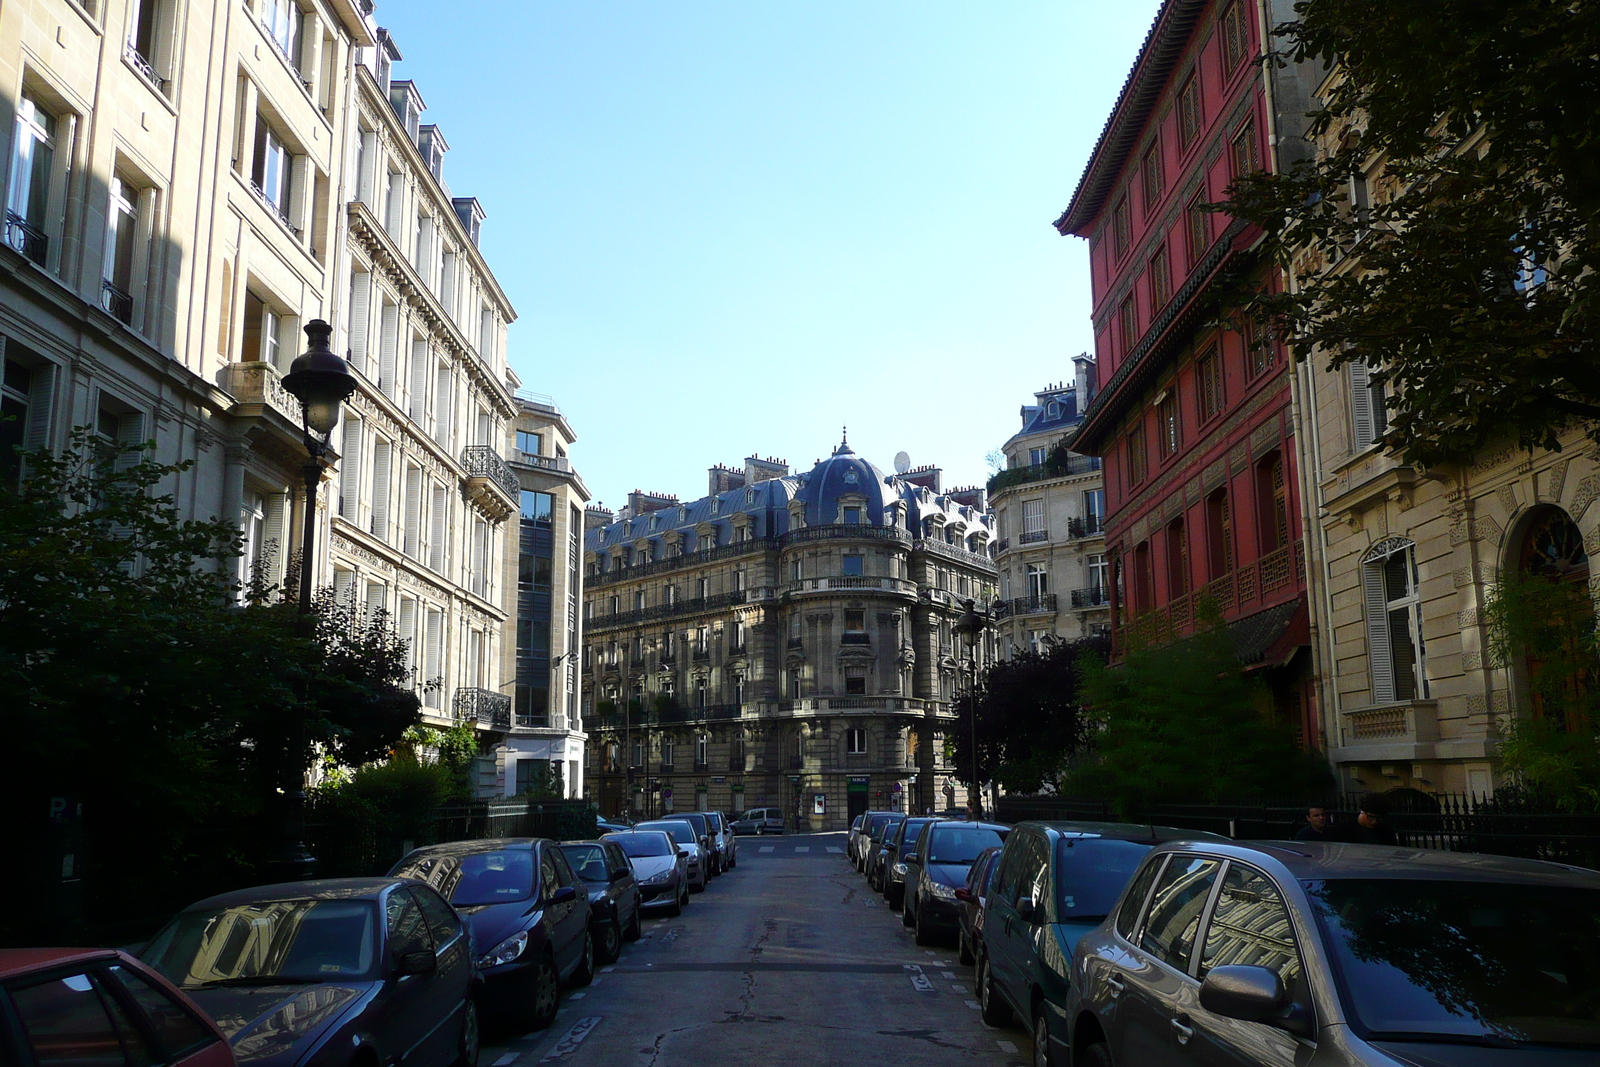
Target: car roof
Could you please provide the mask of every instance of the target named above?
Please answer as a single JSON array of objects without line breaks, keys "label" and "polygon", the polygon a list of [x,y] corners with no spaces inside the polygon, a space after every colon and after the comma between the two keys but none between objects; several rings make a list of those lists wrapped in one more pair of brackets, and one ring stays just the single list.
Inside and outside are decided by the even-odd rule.
[{"label": "car roof", "polygon": [[1085,837],[1098,837],[1151,843],[1156,844],[1172,841],[1229,842],[1229,838],[1207,832],[1147,823],[1118,823],[1083,821],[1029,821],[1016,824],[1015,828],[1036,827],[1064,836]]},{"label": "car roof", "polygon": [[320,879],[272,884],[236,890],[203,899],[189,906],[185,911],[193,911],[205,908],[226,907],[256,902],[295,899],[354,900],[375,900],[393,886],[415,884],[413,880],[397,877],[369,877],[361,878]]},{"label": "car roof", "polygon": [[598,846],[602,842],[598,839],[577,839],[573,840],[562,841],[557,844],[564,848],[570,846]]},{"label": "car roof", "polygon": [[955,827],[972,828],[992,830],[998,833],[1007,833],[1012,829],[1012,825],[994,822],[947,819],[935,819],[942,825],[947,825]]},{"label": "car roof", "polygon": [[419,846],[406,855],[462,855],[492,851],[507,851],[533,848],[541,841],[550,839],[528,837],[526,838],[508,838],[463,840],[430,845]]},{"label": "car roof", "polygon": [[0,949],[0,979],[9,979],[32,971],[46,969],[57,965],[115,959],[127,959],[126,955],[114,949],[100,948],[53,948],[36,947]]},{"label": "car roof", "polygon": [[[1292,878],[1303,880],[1355,878],[1366,879],[1456,880],[1488,881],[1600,889],[1600,871],[1547,861],[1473,853],[1336,842],[1268,841],[1196,842],[1204,851],[1247,861],[1269,859],[1281,865]],[[1167,846],[1161,851],[1183,851],[1177,844]]]}]

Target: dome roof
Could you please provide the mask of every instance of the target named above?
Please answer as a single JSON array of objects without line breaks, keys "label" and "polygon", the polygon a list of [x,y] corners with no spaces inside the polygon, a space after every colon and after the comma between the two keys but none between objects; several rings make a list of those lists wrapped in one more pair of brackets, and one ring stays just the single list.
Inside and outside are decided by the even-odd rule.
[{"label": "dome roof", "polygon": [[803,479],[803,484],[795,498],[805,503],[805,522],[809,525],[832,524],[842,520],[841,499],[852,498],[864,507],[863,522],[872,525],[885,526],[885,506],[899,498],[895,488],[881,470],[852,451],[845,439],[829,458],[818,463]]}]

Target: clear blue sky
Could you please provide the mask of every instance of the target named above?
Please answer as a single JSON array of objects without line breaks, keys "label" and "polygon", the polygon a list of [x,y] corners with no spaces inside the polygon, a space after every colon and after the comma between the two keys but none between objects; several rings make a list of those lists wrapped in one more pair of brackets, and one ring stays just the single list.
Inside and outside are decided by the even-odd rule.
[{"label": "clear blue sky", "polygon": [[1078,0],[975,2],[848,0],[631,0],[379,0],[377,16],[405,54],[396,75],[414,79],[452,148],[444,173],[455,195],[477,195],[487,212],[483,250],[520,316],[510,331],[511,362],[528,388],[554,396],[580,436],[572,457],[595,496],[615,508],[632,488],[701,496],[707,467],[759,452],[805,467],[831,449],[848,423],[852,447],[887,470],[897,450],[945,468],[947,485],[981,481],[987,454],[1018,428],[1017,408],[1047,382],[1072,377],[1071,356],[1091,347],[1086,245],[1053,231],[1159,3]]}]

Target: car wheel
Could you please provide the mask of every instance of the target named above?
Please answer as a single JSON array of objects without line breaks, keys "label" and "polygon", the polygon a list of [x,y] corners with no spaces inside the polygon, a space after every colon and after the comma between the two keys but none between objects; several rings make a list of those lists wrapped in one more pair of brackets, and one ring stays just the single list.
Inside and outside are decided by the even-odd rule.
[{"label": "car wheel", "polygon": [[548,954],[543,954],[535,967],[531,982],[530,999],[524,1018],[527,1029],[536,1031],[548,1028],[554,1020],[558,1009],[559,979],[553,960]]},{"label": "car wheel", "polygon": [[636,901],[633,915],[625,935],[628,941],[638,941],[642,935],[642,904]]},{"label": "car wheel", "polygon": [[1048,1025],[1044,1010],[1041,1006],[1037,1012],[1032,1026],[1033,1042],[1033,1061],[1034,1067],[1052,1067],[1052,1057],[1050,1051]]},{"label": "car wheel", "polygon": [[923,921],[923,915],[919,907],[914,914],[914,943],[919,946],[926,946],[935,942],[936,932]]},{"label": "car wheel", "polygon": [[913,909],[910,907],[903,906],[901,910],[901,917],[902,925],[907,928],[911,928],[914,924]]},{"label": "car wheel", "polygon": [[594,977],[596,952],[592,935],[586,930],[584,936],[584,942],[578,965],[569,979],[571,986],[581,988],[589,985]]},{"label": "car wheel", "polygon": [[469,996],[464,1002],[462,1016],[461,1031],[458,1040],[458,1054],[453,1067],[477,1067],[481,1050],[481,1036],[476,1001]]},{"label": "car wheel", "polygon": [[1079,1067],[1112,1067],[1113,1063],[1108,1047],[1103,1043],[1096,1043],[1085,1047],[1073,1057]]},{"label": "car wheel", "polygon": [[602,965],[613,963],[620,957],[622,945],[622,932],[619,920],[614,917],[601,924],[599,931],[599,941],[595,948],[595,958]]},{"label": "car wheel", "polygon": [[992,1026],[1004,1026],[1011,1022],[1011,1012],[993,986],[992,970],[986,958],[979,961],[977,982],[982,1022]]},{"label": "car wheel", "polygon": [[974,962],[974,956],[970,945],[964,931],[958,934],[958,956],[960,963],[964,966],[971,966]]}]

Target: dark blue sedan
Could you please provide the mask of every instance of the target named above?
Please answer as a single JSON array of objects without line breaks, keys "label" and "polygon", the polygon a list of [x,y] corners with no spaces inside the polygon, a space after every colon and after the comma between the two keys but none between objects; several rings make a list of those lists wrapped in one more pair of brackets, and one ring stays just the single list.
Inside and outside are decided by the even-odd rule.
[{"label": "dark blue sedan", "polygon": [[459,915],[432,889],[393,878],[308,880],[240,890],[199,901],[176,916],[141,954],[142,959],[179,988],[211,1016],[226,1035],[239,1065],[288,1066],[337,1052],[337,1062],[362,1061],[427,1065],[476,1064],[479,1048],[477,997],[479,979],[469,932]]}]

